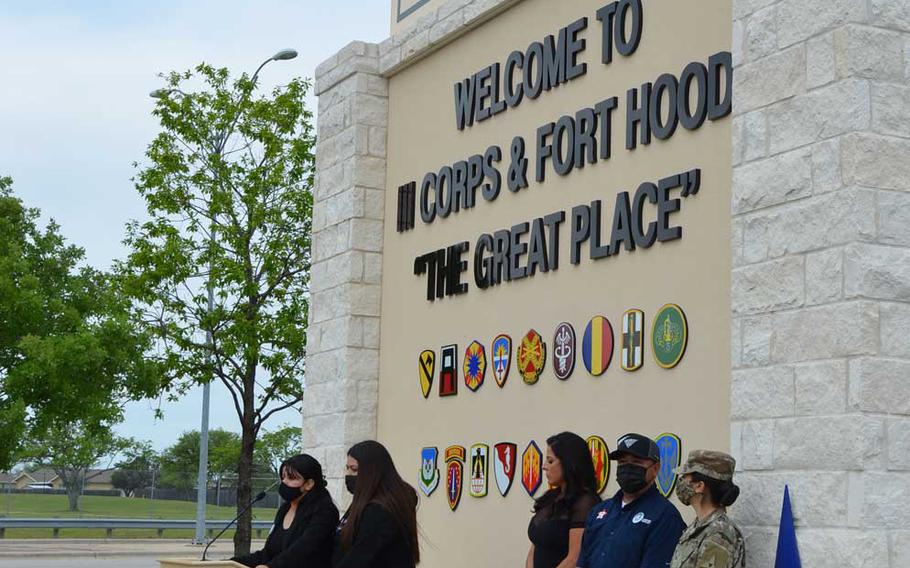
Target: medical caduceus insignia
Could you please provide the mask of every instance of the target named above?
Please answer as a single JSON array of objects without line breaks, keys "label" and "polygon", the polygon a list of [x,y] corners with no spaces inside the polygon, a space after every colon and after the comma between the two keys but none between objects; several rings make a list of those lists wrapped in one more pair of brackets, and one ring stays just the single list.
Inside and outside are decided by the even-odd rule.
[{"label": "medical caduceus insignia", "polygon": [[493,377],[500,388],[504,386],[508,377],[511,363],[512,349],[512,341],[509,335],[501,334],[494,339],[492,346]]},{"label": "medical caduceus insignia", "polygon": [[555,330],[553,344],[553,353],[554,357],[553,364],[554,373],[558,379],[564,380],[568,379],[574,370],[576,358],[576,338],[575,331],[571,324],[564,322],[559,325]]},{"label": "medical caduceus insignia", "polygon": [[544,368],[546,360],[546,346],[538,332],[532,329],[524,336],[518,349],[518,361],[519,371],[525,383],[531,385],[535,384],[538,380]]},{"label": "medical caduceus insignia", "polygon": [[485,348],[481,343],[475,340],[466,348],[463,365],[463,370],[465,385],[472,391],[477,391],[482,385],[484,381],[486,366]]},{"label": "medical caduceus insignia", "polygon": [[603,492],[608,482],[610,470],[609,451],[607,444],[601,436],[593,435],[586,440],[594,467],[596,486],[596,492],[599,494]]},{"label": "medical caduceus insignia", "polygon": [[643,352],[644,348],[643,344],[644,314],[642,310],[634,309],[630,309],[623,314],[622,321],[622,340],[621,363],[622,368],[627,371],[634,371],[640,369],[643,363]]},{"label": "medical caduceus insignia", "polygon": [[421,450],[421,466],[419,480],[419,485],[422,492],[428,497],[435,491],[438,486],[440,477],[439,472],[437,467],[438,451],[436,447],[426,447]]},{"label": "medical caduceus insignia", "polygon": [[489,454],[489,447],[484,444],[476,444],[471,446],[470,451],[469,463],[470,469],[470,495],[473,497],[483,497],[487,495]]},{"label": "medical caduceus insignia", "polygon": [[435,370],[435,352],[431,350],[425,350],[419,355],[418,362],[418,368],[421,391],[425,399],[428,398],[432,388]]},{"label": "medical caduceus insignia", "polygon": [[459,504],[462,493],[463,477],[463,471],[466,454],[465,448],[461,446],[456,445],[448,447],[445,451],[446,473],[446,484],[447,500],[451,510],[455,511]]},{"label": "medical caduceus insignia", "polygon": [[656,314],[652,323],[652,353],[656,362],[663,368],[670,369],[678,365],[686,350],[688,338],[688,326],[686,316],[680,307],[675,304],[665,304]]},{"label": "medical caduceus insignia", "polygon": [[532,440],[525,449],[522,455],[522,484],[529,495],[533,498],[541,484],[542,480],[541,468],[542,464],[542,454],[536,443]]}]

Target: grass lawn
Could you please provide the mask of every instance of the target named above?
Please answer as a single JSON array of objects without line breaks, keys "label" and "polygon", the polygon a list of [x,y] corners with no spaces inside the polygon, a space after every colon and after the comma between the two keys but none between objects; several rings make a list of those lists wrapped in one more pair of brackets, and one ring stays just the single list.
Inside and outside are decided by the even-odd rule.
[{"label": "grass lawn", "polygon": [[[195,502],[140,499],[136,498],[98,496],[83,496],[80,501],[80,511],[68,511],[68,498],[64,495],[20,494],[0,494],[0,517],[25,518],[131,518],[154,519],[195,519]],[[52,529],[6,529],[6,538],[48,538],[52,536]],[[63,538],[105,538],[104,529],[62,529],[59,534]],[[119,529],[113,532],[114,538],[157,538],[157,530]],[[237,514],[233,507],[219,507],[208,505],[206,518],[230,520]],[[254,520],[272,520],[276,511],[269,508],[253,508]],[[191,538],[194,532],[183,530],[168,530],[163,533],[166,538]],[[230,531],[222,537],[230,537]]]}]

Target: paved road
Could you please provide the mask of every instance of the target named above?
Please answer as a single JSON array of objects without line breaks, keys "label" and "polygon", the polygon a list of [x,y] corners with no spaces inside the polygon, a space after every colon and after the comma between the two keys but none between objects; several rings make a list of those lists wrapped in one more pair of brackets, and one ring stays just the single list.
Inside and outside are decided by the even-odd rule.
[{"label": "paved road", "polygon": [[0,558],[0,568],[91,568],[157,568],[158,564],[154,557],[110,558],[101,559],[88,557],[76,557],[74,558],[27,558],[13,559]]},{"label": "paved road", "polygon": [[[0,544],[0,568],[158,568],[157,558],[198,557],[202,551],[201,547],[190,545],[184,540],[148,540],[112,539],[108,540],[56,539],[1,539]],[[211,558],[219,559],[231,556],[232,543],[219,541],[208,551]],[[255,540],[252,544],[253,549],[261,548],[264,542]]]}]

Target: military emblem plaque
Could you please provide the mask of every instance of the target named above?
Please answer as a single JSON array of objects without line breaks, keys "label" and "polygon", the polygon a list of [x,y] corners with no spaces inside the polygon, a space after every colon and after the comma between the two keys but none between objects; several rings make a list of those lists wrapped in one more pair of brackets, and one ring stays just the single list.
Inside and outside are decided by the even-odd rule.
[{"label": "military emblem plaque", "polygon": [[574,370],[576,358],[576,336],[575,331],[571,324],[564,322],[557,326],[554,336],[553,342],[554,346],[553,351],[553,367],[554,373],[558,379],[565,380],[569,378]]},{"label": "military emblem plaque", "polygon": [[652,324],[652,353],[655,360],[661,368],[670,369],[678,365],[685,353],[688,340],[688,326],[686,317],[682,309],[677,304],[665,304],[656,314]]},{"label": "military emblem plaque", "polygon": [[512,485],[515,475],[517,460],[517,446],[513,443],[503,442],[495,445],[493,454],[494,466],[494,474],[498,490],[503,497],[507,495]]},{"label": "military emblem plaque", "polygon": [[660,453],[661,464],[656,481],[657,488],[664,497],[669,497],[672,493],[675,487],[678,475],[674,471],[681,465],[681,441],[679,437],[671,433],[663,433],[655,441]]}]

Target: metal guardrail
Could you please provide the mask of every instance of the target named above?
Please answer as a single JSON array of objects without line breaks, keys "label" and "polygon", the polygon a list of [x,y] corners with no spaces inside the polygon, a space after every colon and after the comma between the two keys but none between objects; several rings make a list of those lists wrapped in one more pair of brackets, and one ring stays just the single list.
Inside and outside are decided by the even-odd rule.
[{"label": "metal guardrail", "polygon": [[[0,538],[4,538],[6,528],[48,528],[53,529],[53,537],[58,538],[61,529],[105,529],[107,537],[111,537],[114,529],[156,529],[160,539],[163,535],[163,531],[167,529],[185,529],[194,530],[196,520],[159,519],[108,519],[86,518],[4,518],[0,517]],[[210,537],[215,531],[223,528],[229,520],[206,520],[206,529]],[[263,530],[267,530],[272,526],[272,521],[258,521],[254,520],[251,527],[256,533],[257,538],[261,538]]]}]

